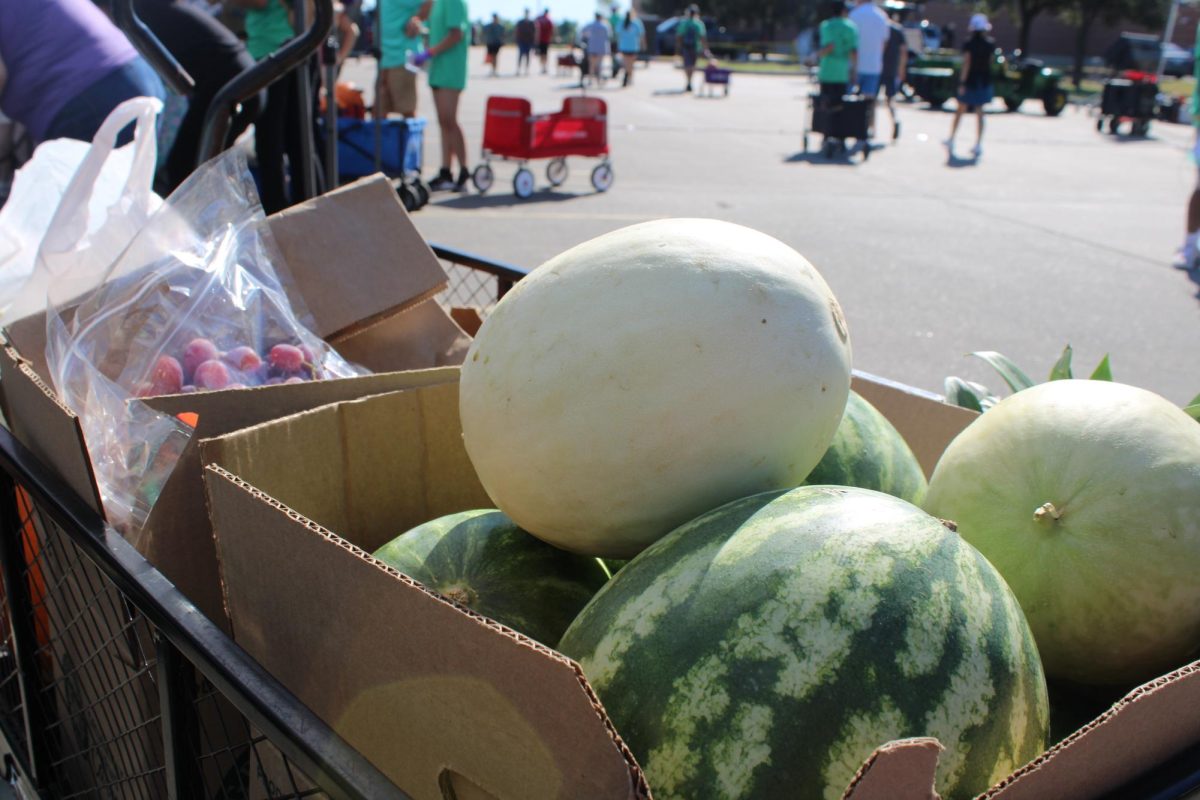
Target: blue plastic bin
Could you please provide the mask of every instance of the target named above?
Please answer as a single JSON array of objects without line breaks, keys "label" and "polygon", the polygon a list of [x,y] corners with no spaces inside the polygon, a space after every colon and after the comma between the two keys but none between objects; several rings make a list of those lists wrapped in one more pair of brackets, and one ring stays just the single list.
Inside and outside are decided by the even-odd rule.
[{"label": "blue plastic bin", "polygon": [[[381,120],[381,171],[391,177],[402,178],[412,173],[420,173],[423,163],[423,138],[426,121],[422,118]],[[375,173],[375,121],[338,118],[338,173],[343,180],[352,179]]]}]

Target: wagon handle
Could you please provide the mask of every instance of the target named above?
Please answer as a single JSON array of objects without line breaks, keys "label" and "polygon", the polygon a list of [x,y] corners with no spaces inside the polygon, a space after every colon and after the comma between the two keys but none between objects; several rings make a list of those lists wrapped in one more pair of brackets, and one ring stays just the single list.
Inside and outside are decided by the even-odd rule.
[{"label": "wagon handle", "polygon": [[195,81],[172,54],[138,16],[133,7],[133,0],[113,0],[113,16],[116,24],[125,34],[139,54],[146,59],[173,92],[188,97],[195,88]]}]

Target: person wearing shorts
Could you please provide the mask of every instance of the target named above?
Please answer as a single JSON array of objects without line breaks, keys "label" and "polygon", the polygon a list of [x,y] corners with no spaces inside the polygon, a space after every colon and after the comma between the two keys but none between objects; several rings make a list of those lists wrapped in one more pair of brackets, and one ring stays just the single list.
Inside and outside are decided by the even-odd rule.
[{"label": "person wearing shorts", "polygon": [[499,18],[498,14],[493,13],[491,22],[483,27],[483,34],[485,42],[488,62],[491,66],[491,75],[495,77],[498,73],[498,55],[503,45],[505,36],[505,29]]},{"label": "person wearing shorts", "polygon": [[676,34],[677,48],[681,56],[686,79],[685,92],[692,92],[692,78],[699,53],[704,53],[707,58],[712,58],[711,54],[708,49],[706,28],[704,22],[699,18],[699,7],[694,4],[688,7],[687,14],[677,25]]},{"label": "person wearing shorts", "polygon": [[[467,166],[465,138],[457,116],[460,97],[466,86],[468,51],[470,36],[469,12],[465,0],[433,0],[429,18],[429,38],[431,46],[414,57],[413,64],[419,67],[429,62],[428,81],[433,94],[440,130],[442,165],[438,175],[430,183],[430,190],[465,191],[470,172]],[[456,159],[459,167],[457,180],[451,171]]]},{"label": "person wearing shorts", "polygon": [[535,21],[537,33],[536,44],[537,53],[540,61],[542,74],[548,74],[548,59],[549,49],[554,37],[554,25],[550,17],[548,7]]},{"label": "person wearing shorts", "polygon": [[858,34],[856,26],[847,17],[847,8],[843,0],[832,0],[827,9],[828,18],[821,22],[818,30],[819,52],[818,80],[820,87],[819,103],[826,109],[840,104],[856,71],[856,64],[858,45]]},{"label": "person wearing shorts", "polygon": [[432,0],[379,0],[379,19],[381,51],[375,111],[382,120],[393,113],[408,118],[415,117],[418,105],[417,73],[408,67],[407,61],[423,48],[420,38],[424,20],[429,16]]},{"label": "person wearing shorts", "polygon": [[536,24],[530,15],[530,11],[527,7],[524,11],[524,17],[516,23],[514,34],[515,41],[518,49],[517,74],[522,74],[522,65],[527,76],[530,70],[530,56],[535,44],[536,36]]},{"label": "person wearing shorts", "polygon": [[860,0],[849,14],[849,19],[856,27],[859,39],[856,64],[859,92],[868,100],[868,131],[874,131],[875,101],[879,92],[883,67],[883,55],[890,29],[888,15],[872,0]]},{"label": "person wearing shorts", "polygon": [[1192,153],[1192,158],[1197,170],[1197,179],[1188,202],[1186,221],[1186,234],[1185,241],[1179,252],[1175,266],[1180,269],[1191,271],[1200,269],[1200,24],[1198,24],[1195,50],[1194,73],[1196,80],[1191,100],[1191,112],[1195,135]]},{"label": "person wearing shorts", "polygon": [[987,35],[992,26],[984,14],[977,13],[970,18],[968,28],[970,35],[963,47],[964,59],[960,75],[958,102],[949,137],[944,143],[950,157],[954,157],[954,140],[962,115],[968,111],[975,113],[977,120],[977,137],[972,153],[976,160],[982,156],[982,138],[984,130],[984,108],[994,97],[991,72],[996,50],[996,42]]}]

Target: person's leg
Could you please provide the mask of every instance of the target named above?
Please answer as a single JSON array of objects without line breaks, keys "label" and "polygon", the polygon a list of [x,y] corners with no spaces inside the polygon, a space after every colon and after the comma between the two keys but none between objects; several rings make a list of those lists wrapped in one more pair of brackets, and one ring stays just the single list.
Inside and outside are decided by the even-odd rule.
[{"label": "person's leg", "polygon": [[[455,89],[441,88],[433,88],[433,95],[441,133],[442,166],[438,177],[434,182],[438,188],[453,188],[457,185],[460,188],[465,185],[465,179],[468,175],[465,138],[457,118],[458,105],[461,92]],[[452,166],[456,159],[459,166],[459,176],[457,182],[453,178]]]},{"label": "person's leg", "polygon": [[977,122],[977,137],[973,152],[978,157],[982,152],[982,140],[985,126],[984,113],[984,107],[981,103],[975,110]]},{"label": "person's leg", "polygon": [[1193,158],[1197,166],[1197,181],[1189,199],[1186,218],[1186,236],[1184,245],[1181,251],[1181,259],[1177,266],[1186,269],[1195,269],[1200,263],[1200,202],[1200,128],[1198,126],[1193,149]]},{"label": "person's leg", "polygon": [[954,141],[962,115],[966,109],[966,104],[962,97],[959,97],[952,122],[949,138],[944,142],[952,151]]}]

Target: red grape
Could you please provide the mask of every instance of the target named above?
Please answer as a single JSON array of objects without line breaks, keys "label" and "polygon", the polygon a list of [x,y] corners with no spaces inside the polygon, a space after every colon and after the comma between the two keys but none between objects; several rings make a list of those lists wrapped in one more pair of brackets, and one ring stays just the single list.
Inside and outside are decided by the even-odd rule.
[{"label": "red grape", "polygon": [[205,338],[197,338],[188,343],[183,354],[182,365],[185,379],[192,379],[197,368],[203,362],[219,358],[219,351],[213,342]]},{"label": "red grape", "polygon": [[293,345],[285,344],[277,344],[269,351],[267,359],[270,364],[277,369],[289,373],[298,371],[304,363],[304,356],[301,350]]},{"label": "red grape", "polygon": [[162,355],[156,360],[149,377],[151,389],[157,394],[174,394],[179,392],[183,384],[183,370],[178,360],[168,355]]},{"label": "red grape", "polygon": [[258,369],[263,361],[256,351],[247,346],[240,346],[232,349],[223,354],[222,359],[239,371],[245,373],[250,373]]},{"label": "red grape", "polygon": [[204,389],[217,390],[227,388],[230,382],[230,376],[227,366],[221,361],[214,359],[210,359],[197,366],[195,371],[194,382],[198,389]]}]

